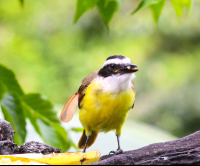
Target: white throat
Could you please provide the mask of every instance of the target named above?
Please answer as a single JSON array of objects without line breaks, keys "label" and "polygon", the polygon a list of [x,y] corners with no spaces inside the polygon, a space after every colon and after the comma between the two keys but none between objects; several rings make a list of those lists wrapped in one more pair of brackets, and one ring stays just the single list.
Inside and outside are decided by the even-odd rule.
[{"label": "white throat", "polygon": [[128,74],[117,75],[113,75],[105,78],[100,76],[96,76],[98,77],[93,81],[96,81],[102,85],[103,87],[103,91],[109,91],[115,93],[117,93],[124,90],[129,89],[130,89],[132,85],[131,80],[136,77],[134,73],[126,73]]}]

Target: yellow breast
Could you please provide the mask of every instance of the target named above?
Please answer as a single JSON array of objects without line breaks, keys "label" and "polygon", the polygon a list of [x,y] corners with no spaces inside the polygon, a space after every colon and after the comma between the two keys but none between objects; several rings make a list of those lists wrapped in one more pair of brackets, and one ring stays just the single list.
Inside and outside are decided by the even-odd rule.
[{"label": "yellow breast", "polygon": [[86,131],[86,133],[91,131],[95,131],[100,132],[100,131],[107,132],[111,130],[116,130],[117,134],[121,134],[121,128],[127,116],[128,111],[132,106],[134,102],[135,98],[135,93],[132,89],[128,89],[115,93],[107,91],[103,91],[102,88],[101,84],[97,83],[91,83],[88,87],[85,92],[85,95],[81,103],[82,108],[80,110],[79,114],[79,118],[82,124]]}]

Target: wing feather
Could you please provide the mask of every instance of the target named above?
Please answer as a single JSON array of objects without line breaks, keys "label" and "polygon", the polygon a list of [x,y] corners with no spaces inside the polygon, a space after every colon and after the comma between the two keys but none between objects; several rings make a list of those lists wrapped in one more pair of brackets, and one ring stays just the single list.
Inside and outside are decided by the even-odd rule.
[{"label": "wing feather", "polygon": [[85,91],[90,83],[97,77],[98,73],[98,71],[97,71],[93,73],[92,73],[86,77],[82,80],[82,84],[79,88],[78,92],[79,96],[78,101],[78,107],[81,108],[81,102],[83,99],[85,95]]},{"label": "wing feather", "polygon": [[67,102],[64,107],[60,115],[60,118],[59,118],[61,122],[65,122],[66,123],[70,121],[75,113],[76,113],[77,108],[78,104],[78,99],[79,95],[76,93],[72,95]]},{"label": "wing feather", "polygon": [[66,122],[66,123],[70,121],[75,113],[76,113],[77,107],[81,108],[81,102],[83,98],[85,95],[84,93],[87,87],[96,76],[97,76],[98,72],[95,72],[91,74],[86,77],[82,80],[82,84],[79,88],[77,93],[73,94],[69,99],[65,105],[60,115],[60,118],[59,118],[61,122]]}]

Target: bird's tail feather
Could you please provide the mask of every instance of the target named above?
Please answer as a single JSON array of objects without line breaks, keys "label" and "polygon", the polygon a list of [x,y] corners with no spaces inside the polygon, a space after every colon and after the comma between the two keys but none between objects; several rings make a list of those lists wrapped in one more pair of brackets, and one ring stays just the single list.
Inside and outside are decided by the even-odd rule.
[{"label": "bird's tail feather", "polygon": [[[87,138],[86,133],[85,135],[85,130],[84,130],[78,144],[78,148],[80,149],[84,149]],[[92,131],[91,137],[90,135],[87,146],[88,149],[95,141],[97,137],[98,133],[97,133],[94,131]]]}]

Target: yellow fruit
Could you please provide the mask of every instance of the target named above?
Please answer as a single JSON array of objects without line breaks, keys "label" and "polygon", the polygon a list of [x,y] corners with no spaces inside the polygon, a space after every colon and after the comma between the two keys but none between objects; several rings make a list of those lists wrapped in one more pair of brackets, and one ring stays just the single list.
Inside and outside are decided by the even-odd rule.
[{"label": "yellow fruit", "polygon": [[13,156],[0,155],[0,165],[46,165],[48,164],[40,161],[34,160],[36,159],[31,159],[19,157]]},{"label": "yellow fruit", "polygon": [[99,161],[100,157],[100,152],[97,150],[95,151],[88,152],[84,153],[80,152],[72,153],[74,152],[69,153],[69,152],[64,153],[60,153],[54,154],[56,156],[51,156],[50,158],[47,154],[46,157],[44,154],[42,158],[37,158],[36,160],[51,164],[56,165],[85,165],[94,163]]},{"label": "yellow fruit", "polygon": [[42,155],[41,153],[37,153],[19,154],[11,156],[5,156],[10,158],[15,157],[24,159],[28,160],[26,159],[37,161],[42,163],[46,163],[54,165],[85,165],[94,163],[99,161],[100,157],[100,153],[97,149],[96,151],[86,152],[87,153],[77,152],[71,152],[57,153],[53,153],[46,155]]}]

